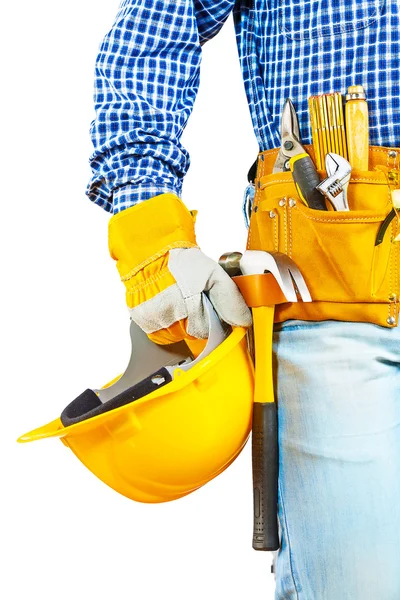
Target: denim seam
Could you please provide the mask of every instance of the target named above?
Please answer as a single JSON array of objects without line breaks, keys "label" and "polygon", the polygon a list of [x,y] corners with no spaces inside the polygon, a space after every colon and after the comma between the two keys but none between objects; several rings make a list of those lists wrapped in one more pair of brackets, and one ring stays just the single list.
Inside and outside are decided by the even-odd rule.
[{"label": "denim seam", "polygon": [[296,595],[297,600],[299,600],[299,593],[294,574],[292,560],[292,555],[290,539],[288,526],[284,501],[283,497],[283,493],[281,484],[279,481],[279,485],[280,495],[281,499],[282,513],[287,540],[289,560],[289,565],[291,574]]}]

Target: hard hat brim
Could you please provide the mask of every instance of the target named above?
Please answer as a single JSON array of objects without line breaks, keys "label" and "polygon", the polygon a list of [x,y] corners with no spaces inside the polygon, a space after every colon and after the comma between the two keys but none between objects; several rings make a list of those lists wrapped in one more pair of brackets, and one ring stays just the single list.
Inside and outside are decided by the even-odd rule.
[{"label": "hard hat brim", "polygon": [[[213,352],[211,357],[207,356],[187,372],[179,369],[175,371],[173,380],[164,387],[160,388],[141,398],[133,401],[138,409],[141,405],[166,394],[179,391],[198,378],[208,370],[213,367],[241,341],[246,334],[247,330],[241,327],[232,327],[232,333]],[[132,403],[130,403],[70,425],[64,426],[60,417],[55,419],[50,422],[24,434],[16,440],[20,443],[25,443],[48,438],[63,438],[70,435],[81,434],[94,428],[99,426],[118,415],[122,415],[126,411],[131,409]],[[120,374],[101,388],[106,388],[115,383],[121,376]]]}]

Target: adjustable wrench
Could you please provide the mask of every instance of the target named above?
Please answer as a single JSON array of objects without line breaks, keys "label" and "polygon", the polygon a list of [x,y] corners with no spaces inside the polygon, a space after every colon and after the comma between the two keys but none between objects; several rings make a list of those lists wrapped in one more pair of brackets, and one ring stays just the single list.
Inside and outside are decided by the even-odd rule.
[{"label": "adjustable wrench", "polygon": [[347,190],[351,175],[351,171],[352,169],[350,163],[340,155],[333,153],[327,153],[325,161],[325,165],[328,177],[315,187],[320,190],[330,202],[336,210],[347,211],[349,210],[347,198]]}]

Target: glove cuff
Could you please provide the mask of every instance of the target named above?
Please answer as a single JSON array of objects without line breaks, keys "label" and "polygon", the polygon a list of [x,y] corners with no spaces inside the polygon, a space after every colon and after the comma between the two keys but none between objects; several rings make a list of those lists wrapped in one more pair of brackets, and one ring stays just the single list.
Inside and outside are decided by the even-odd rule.
[{"label": "glove cuff", "polygon": [[109,220],[108,237],[109,252],[112,258],[117,261],[117,266],[122,281],[127,281],[143,268],[173,248],[184,248],[197,247],[194,227],[196,211],[190,212],[183,203],[179,197],[172,193],[164,193],[142,202],[115,215]]}]

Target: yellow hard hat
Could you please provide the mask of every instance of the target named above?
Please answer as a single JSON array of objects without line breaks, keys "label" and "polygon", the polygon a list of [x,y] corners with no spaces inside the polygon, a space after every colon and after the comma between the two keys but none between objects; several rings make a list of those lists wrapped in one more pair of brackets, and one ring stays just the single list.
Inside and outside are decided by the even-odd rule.
[{"label": "yellow hard hat", "polygon": [[185,343],[162,346],[154,343],[131,321],[132,355],[125,373],[100,389],[85,391],[66,407],[59,418],[20,437],[18,442],[26,442],[51,437],[59,437],[94,474],[116,491],[134,500],[144,502],[164,502],[182,497],[197,489],[225,470],[239,454],[247,441],[251,428],[253,397],[253,365],[247,349],[245,328],[226,328],[217,317],[207,298],[205,304],[211,326],[206,346],[197,358],[193,357]]}]

